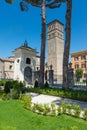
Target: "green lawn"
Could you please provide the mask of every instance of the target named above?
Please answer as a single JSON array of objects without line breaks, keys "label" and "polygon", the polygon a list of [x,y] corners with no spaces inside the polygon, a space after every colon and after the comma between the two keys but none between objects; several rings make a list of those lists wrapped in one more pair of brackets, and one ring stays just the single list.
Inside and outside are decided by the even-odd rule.
[{"label": "green lawn", "polygon": [[79,119],[74,118],[67,116],[64,115],[56,117],[45,116],[39,115],[35,113],[29,111],[23,108],[23,107],[20,101],[11,100],[9,101],[0,101],[0,130],[61,130],[61,128],[67,128],[64,130],[68,129],[66,130],[70,130],[71,126],[77,126],[79,130],[87,130],[87,121],[86,121]]}]

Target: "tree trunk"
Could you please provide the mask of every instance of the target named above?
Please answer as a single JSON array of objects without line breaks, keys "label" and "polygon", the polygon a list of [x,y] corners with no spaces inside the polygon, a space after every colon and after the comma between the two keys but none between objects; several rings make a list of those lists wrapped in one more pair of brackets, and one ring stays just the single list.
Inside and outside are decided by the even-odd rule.
[{"label": "tree trunk", "polygon": [[44,71],[45,57],[45,52],[46,38],[46,0],[43,0],[42,7],[42,28],[41,41],[41,48],[40,61],[40,76],[39,83],[39,87],[43,87],[44,85]]},{"label": "tree trunk", "polygon": [[68,64],[69,60],[70,46],[71,32],[71,20],[72,6],[72,0],[67,0],[67,4],[66,17],[66,29],[65,27],[66,35],[65,39],[66,37],[65,42],[64,52],[63,61],[63,89],[68,89],[69,88],[68,79]]}]

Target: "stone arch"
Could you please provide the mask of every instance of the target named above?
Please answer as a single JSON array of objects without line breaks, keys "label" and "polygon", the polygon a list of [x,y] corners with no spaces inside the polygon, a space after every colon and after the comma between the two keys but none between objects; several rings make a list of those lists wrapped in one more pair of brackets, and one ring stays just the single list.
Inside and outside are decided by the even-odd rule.
[{"label": "stone arch", "polygon": [[26,68],[25,66],[24,73],[24,80],[29,84],[33,83],[32,82],[32,70],[28,65]]}]

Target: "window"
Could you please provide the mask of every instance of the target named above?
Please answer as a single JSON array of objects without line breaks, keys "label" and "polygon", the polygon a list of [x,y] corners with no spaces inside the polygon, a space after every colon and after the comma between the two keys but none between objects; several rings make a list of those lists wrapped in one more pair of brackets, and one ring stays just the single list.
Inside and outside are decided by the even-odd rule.
[{"label": "window", "polygon": [[86,55],[84,54],[82,54],[81,57],[82,60],[85,60],[86,59]]},{"label": "window", "polygon": [[12,69],[12,65],[10,65],[9,67],[10,71]]},{"label": "window", "polygon": [[86,68],[86,63],[82,63],[81,66],[82,68]]},{"label": "window", "polygon": [[79,64],[75,64],[75,69],[79,68]]},{"label": "window", "polygon": [[19,59],[17,59],[17,63],[19,63]]},{"label": "window", "polygon": [[77,56],[75,56],[74,59],[76,61],[80,58]]},{"label": "window", "polygon": [[30,58],[26,58],[26,64],[31,64],[31,59]]}]

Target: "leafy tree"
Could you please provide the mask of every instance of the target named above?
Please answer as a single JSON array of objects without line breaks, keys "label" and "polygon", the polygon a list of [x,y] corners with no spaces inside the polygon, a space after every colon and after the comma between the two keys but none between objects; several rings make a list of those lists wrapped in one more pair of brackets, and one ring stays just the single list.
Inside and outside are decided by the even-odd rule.
[{"label": "leafy tree", "polygon": [[5,94],[6,93],[10,93],[10,89],[12,88],[12,81],[6,81],[4,89]]},{"label": "leafy tree", "polygon": [[82,78],[83,72],[83,70],[79,68],[75,70],[75,72],[77,80],[77,81],[81,80],[79,79]]}]

